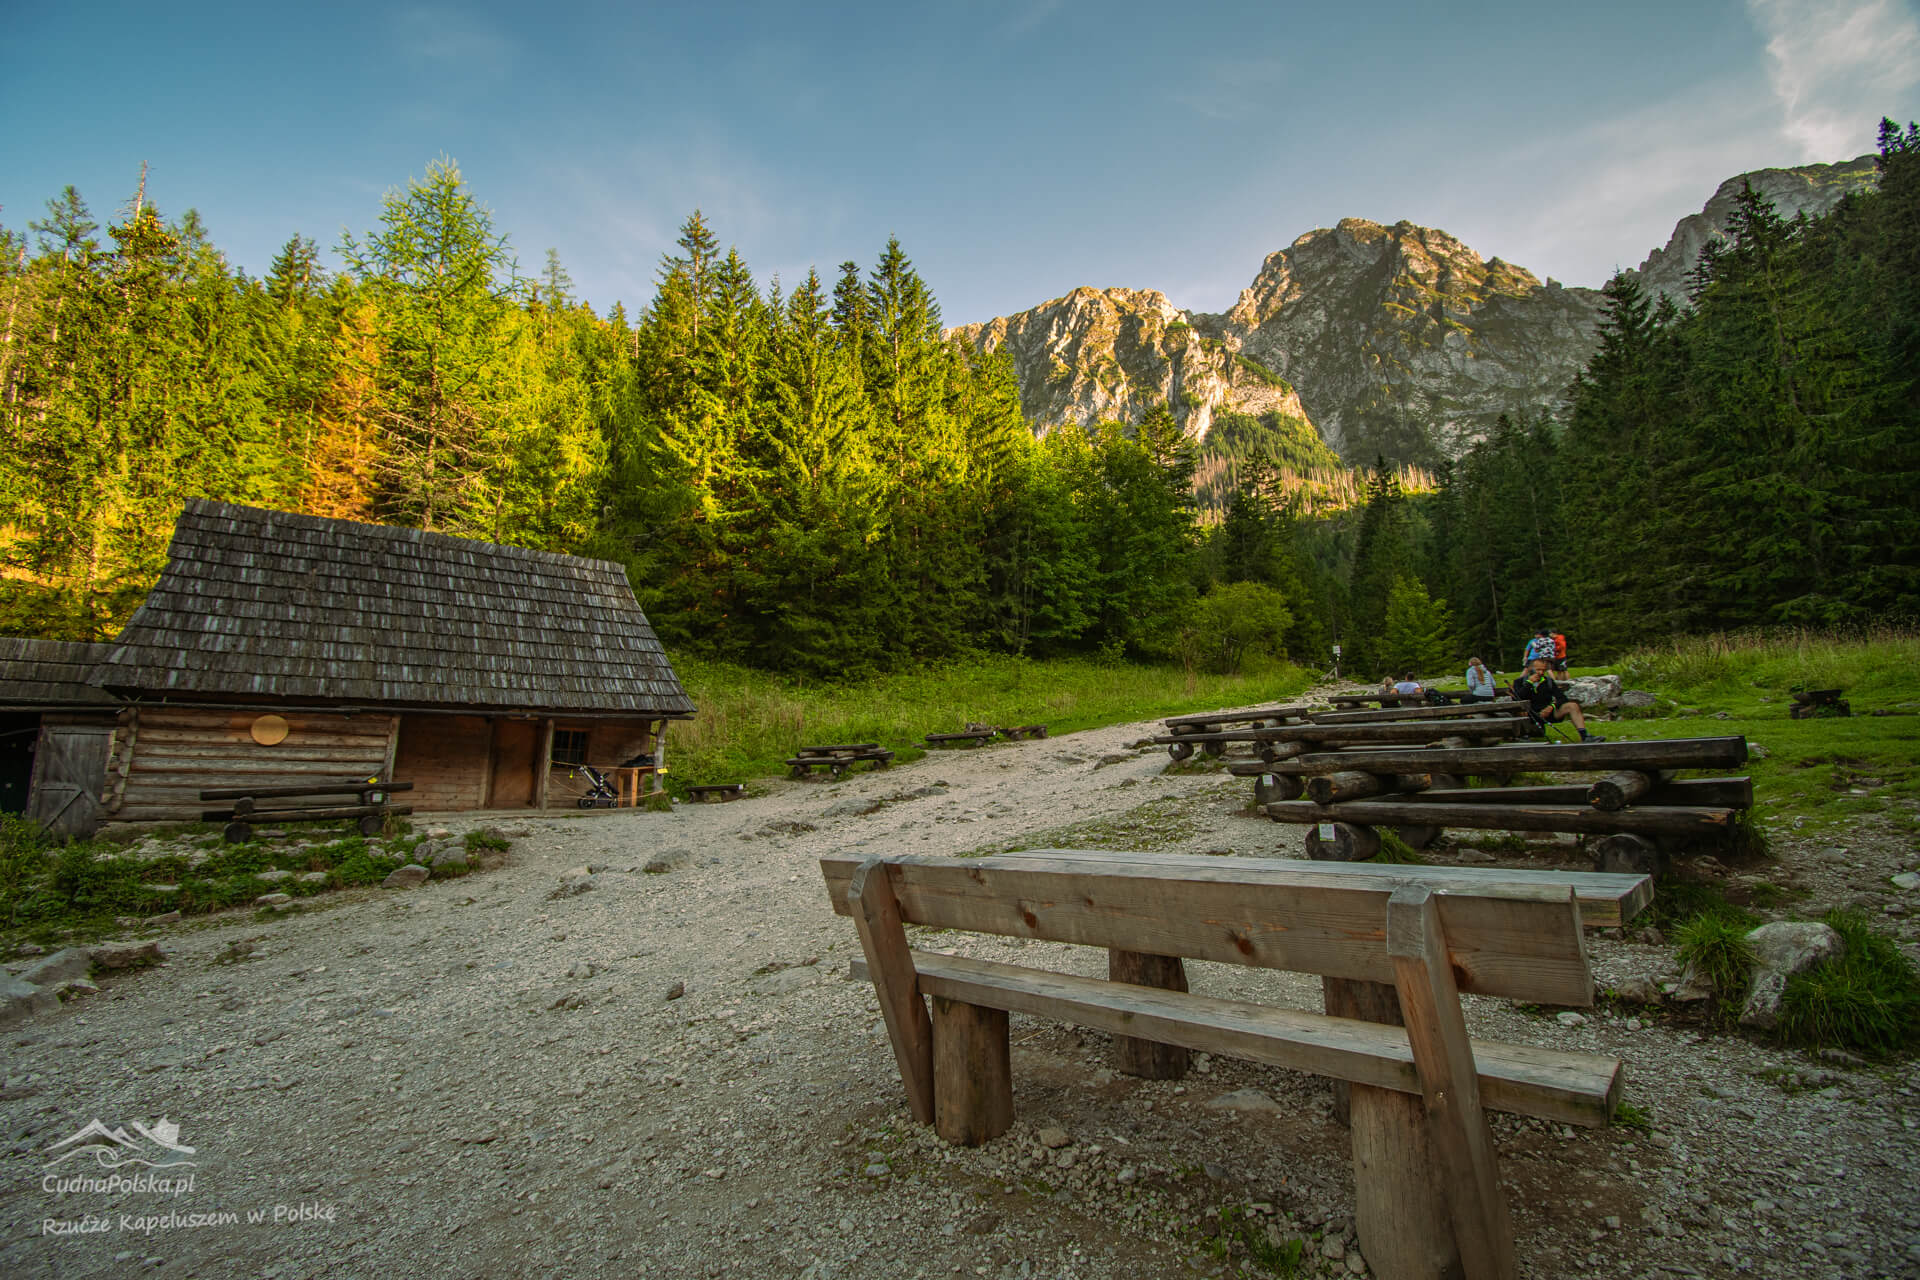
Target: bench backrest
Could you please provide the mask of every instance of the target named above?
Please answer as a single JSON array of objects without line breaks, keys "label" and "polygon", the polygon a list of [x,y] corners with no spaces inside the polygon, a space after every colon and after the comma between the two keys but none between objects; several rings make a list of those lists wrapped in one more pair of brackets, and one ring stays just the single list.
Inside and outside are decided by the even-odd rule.
[{"label": "bench backrest", "polygon": [[[1573,886],[1546,873],[1511,873],[1480,883],[1449,869],[1043,850],[968,860],[908,855],[883,860],[904,923],[1388,983],[1396,979],[1387,944],[1388,901],[1401,884],[1425,884],[1438,890],[1438,912],[1457,986],[1465,992],[1581,1007],[1593,1003],[1593,985]],[[862,858],[841,854],[820,859],[835,912],[850,915],[846,891]]]}]

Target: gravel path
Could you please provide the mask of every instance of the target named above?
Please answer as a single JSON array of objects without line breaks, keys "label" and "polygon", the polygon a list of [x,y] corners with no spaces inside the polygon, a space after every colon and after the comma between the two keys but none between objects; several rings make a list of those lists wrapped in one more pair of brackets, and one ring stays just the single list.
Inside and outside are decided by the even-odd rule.
[{"label": "gravel path", "polygon": [[[516,838],[503,866],[416,890],[347,892],[271,921],[240,914],[168,928],[164,966],[102,980],[102,992],[8,1029],[0,1118],[0,1274],[22,1277],[162,1276],[1003,1277],[1148,1277],[1225,1274],[1217,1241],[1306,1243],[1301,1274],[1364,1275],[1351,1230],[1351,1171],[1325,1081],[1214,1059],[1177,1084],[1113,1075],[1103,1036],[1015,1017],[1016,1128],[981,1150],[951,1149],[909,1121],[870,989],[845,981],[858,945],[849,922],[830,913],[815,860],[828,851],[962,853],[1050,836],[1212,854],[1299,855],[1299,832],[1246,814],[1248,783],[1211,772],[1165,774],[1166,756],[1132,747],[1150,724],[951,753],[838,783],[781,781],[735,804],[541,818],[460,815],[449,829],[498,823]],[[1651,1127],[1579,1132],[1495,1117],[1526,1276],[1920,1276],[1920,1074],[1912,1063],[1861,1070],[1712,1033],[1664,1010],[1594,1009],[1580,1026],[1492,1001],[1469,1001],[1475,1033],[1621,1054]],[[45,1189],[49,1148],[96,1117],[110,1127],[165,1118],[195,1151],[192,1187],[177,1194]],[[1788,848],[1772,876],[1806,892],[1801,915],[1830,900],[1885,908],[1886,875],[1914,866],[1914,850],[1890,838],[1861,837],[1850,849]],[[1595,940],[1600,980],[1674,976],[1670,947],[1639,935]],[[1195,990],[1315,1001],[1317,981],[1192,964]],[[1058,947],[946,934],[937,945],[1089,972],[1105,958]]]}]

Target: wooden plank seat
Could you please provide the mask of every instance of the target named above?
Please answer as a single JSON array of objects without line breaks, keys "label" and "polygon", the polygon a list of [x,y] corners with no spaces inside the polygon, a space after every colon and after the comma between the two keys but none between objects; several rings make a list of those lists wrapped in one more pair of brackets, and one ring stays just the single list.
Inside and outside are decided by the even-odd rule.
[{"label": "wooden plank seat", "polygon": [[887,768],[894,755],[891,750],[881,749],[871,743],[856,747],[802,748],[801,753],[786,760],[791,776],[797,779],[807,777],[813,769],[827,770],[834,777],[843,776],[855,763],[870,762],[877,769]]},{"label": "wooden plank seat", "polygon": [[1220,755],[1229,743],[1252,742],[1263,758],[1282,759],[1299,752],[1278,751],[1280,745],[1307,744],[1314,749],[1413,743],[1425,745],[1441,736],[1475,742],[1519,737],[1526,722],[1512,715],[1449,720],[1438,726],[1424,721],[1347,724],[1299,724],[1153,737],[1152,743],[1167,746],[1174,761],[1188,759],[1196,745],[1209,755]]},{"label": "wooden plank seat", "polygon": [[686,788],[690,799],[700,802],[726,802],[743,797],[746,793],[745,783],[737,782],[726,784],[707,784],[691,785]]},{"label": "wooden plank seat", "polygon": [[1002,726],[997,728],[997,732],[1009,741],[1024,739],[1046,739],[1049,735],[1048,725],[1043,724],[1031,724],[1019,726]]},{"label": "wooden plank seat", "polygon": [[[1350,1087],[1358,1231],[1373,1273],[1390,1280],[1463,1271],[1468,1277],[1514,1277],[1513,1241],[1484,1112],[1488,1108],[1586,1126],[1606,1125],[1619,1101],[1623,1068],[1617,1058],[1468,1037],[1458,994],[1590,1006],[1594,988],[1582,935],[1581,895],[1609,902],[1620,917],[1648,900],[1647,878],[1402,867],[1043,850],[977,859],[827,857],[820,863],[835,912],[853,916],[913,1115],[953,1143],[981,1144],[1007,1131],[1013,1117],[1008,1013],[1052,1018],[1111,1033],[1120,1069],[1165,1077],[1183,1072],[1187,1050],[1201,1050],[1322,1075]],[[1357,1018],[1187,992],[1182,961],[1190,959],[1319,975],[1330,1007],[1364,988],[1404,1017]],[[1107,980],[909,948],[905,924],[1106,948]]]},{"label": "wooden plank seat", "polygon": [[[414,783],[358,778],[322,783],[304,783],[203,789],[198,793],[201,802],[228,802],[227,806],[202,811],[200,820],[226,822],[222,835],[229,844],[251,841],[254,827],[259,824],[357,819],[357,828],[365,837],[380,833],[389,815],[410,815],[413,807],[392,805],[390,793],[413,790]],[[296,800],[314,801],[310,804],[287,803]]]},{"label": "wooden plank seat", "polygon": [[1310,717],[1313,708],[1303,703],[1243,711],[1198,713],[1166,718],[1163,722],[1171,733],[1198,732],[1211,732],[1223,725],[1239,724],[1264,725],[1304,721]]},{"label": "wooden plank seat", "polygon": [[1311,716],[1312,722],[1318,724],[1348,724],[1398,722],[1417,720],[1445,720],[1492,715],[1525,715],[1526,705],[1516,700],[1507,699],[1441,707],[1412,705],[1372,710],[1321,712]]},{"label": "wooden plank seat", "polygon": [[923,736],[928,747],[940,747],[954,745],[979,745],[992,741],[998,731],[988,728],[951,733],[928,733]]},{"label": "wooden plank seat", "polygon": [[880,745],[876,742],[803,746],[796,749],[796,756],[829,755],[875,751],[880,750]]},{"label": "wooden plank seat", "polygon": [[1353,692],[1330,695],[1328,701],[1336,706],[1362,706],[1370,704],[1383,707],[1426,705],[1425,694],[1404,694],[1396,692],[1382,693],[1376,690],[1369,692]]}]

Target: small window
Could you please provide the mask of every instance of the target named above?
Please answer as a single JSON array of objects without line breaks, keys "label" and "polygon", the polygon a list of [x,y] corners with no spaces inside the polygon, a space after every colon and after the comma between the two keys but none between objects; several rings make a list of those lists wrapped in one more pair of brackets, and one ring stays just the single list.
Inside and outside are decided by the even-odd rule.
[{"label": "small window", "polygon": [[556,729],[553,734],[550,758],[553,763],[579,765],[587,762],[588,730],[564,730]]}]

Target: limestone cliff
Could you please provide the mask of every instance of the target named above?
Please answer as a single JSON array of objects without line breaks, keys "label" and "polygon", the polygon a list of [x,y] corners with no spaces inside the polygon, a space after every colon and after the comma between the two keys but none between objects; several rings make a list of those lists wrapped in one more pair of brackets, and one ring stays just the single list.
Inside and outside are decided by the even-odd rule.
[{"label": "limestone cliff", "polygon": [[[1259,415],[1274,410],[1308,420],[1348,462],[1369,464],[1377,452],[1416,465],[1458,453],[1502,414],[1551,413],[1592,352],[1603,301],[1596,289],[1563,286],[1496,258],[1486,259],[1443,230],[1346,218],[1334,228],[1311,230],[1268,258],[1252,283],[1224,315],[1184,311],[1156,290],[1083,288],[1022,313],[952,330],[953,338],[989,350],[1010,348],[1020,377],[1024,409],[1040,428],[1112,418],[1137,421],[1154,402],[1172,403],[1190,435],[1204,437],[1221,410]],[[1841,164],[1758,171],[1724,182],[1702,211],[1681,220],[1665,248],[1653,252],[1639,272],[1648,291],[1684,297],[1684,281],[1705,243],[1723,234],[1742,181],[1750,181],[1787,217],[1824,214],[1847,192],[1873,183],[1871,156]]]},{"label": "limestone cliff", "polygon": [[1652,297],[1667,296],[1683,306],[1686,300],[1686,279],[1707,243],[1727,240],[1726,231],[1744,181],[1772,203],[1779,216],[1789,220],[1804,212],[1810,219],[1828,213],[1849,191],[1869,189],[1878,181],[1875,157],[1869,154],[1844,163],[1762,170],[1740,175],[1723,182],[1700,212],[1680,219],[1665,247],[1653,251],[1636,272],[1642,286]]}]

